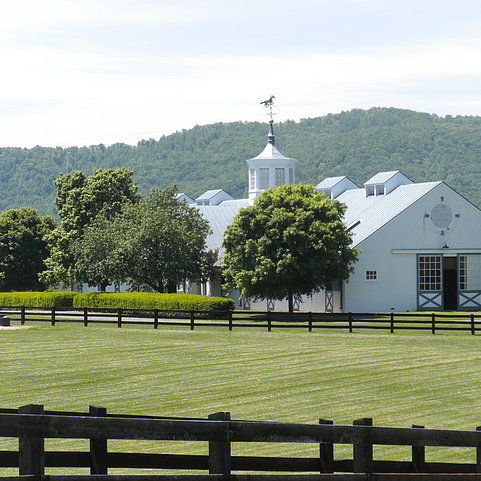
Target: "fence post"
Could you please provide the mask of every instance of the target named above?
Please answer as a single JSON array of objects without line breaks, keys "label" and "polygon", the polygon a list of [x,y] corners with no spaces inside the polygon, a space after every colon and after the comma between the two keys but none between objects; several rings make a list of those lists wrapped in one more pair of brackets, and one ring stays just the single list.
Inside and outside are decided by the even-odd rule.
[{"label": "fence post", "polygon": [[308,332],[312,332],[312,313],[310,310],[308,313]]},{"label": "fence post", "polygon": [[349,333],[352,333],[353,331],[353,325],[352,312],[349,312],[348,315],[349,329]]},{"label": "fence post", "polygon": [[232,331],[233,329],[233,315],[232,311],[229,311],[228,314],[228,320],[229,328],[228,326],[229,331]]},{"label": "fence post", "polygon": [[159,313],[158,309],[154,309],[154,329],[158,329],[159,317]]},{"label": "fence post", "polygon": [[[334,447],[333,443],[329,442],[321,442],[319,446],[320,452],[320,473],[333,473]],[[333,421],[331,420],[319,419],[319,425],[333,425]]]},{"label": "fence post", "polygon": [[[425,446],[412,446],[412,460],[413,468],[414,472],[420,473],[425,472]],[[420,429],[424,429],[424,426],[418,425],[412,425],[412,428]]]},{"label": "fence post", "polygon": [[[481,433],[479,433],[479,436],[477,441],[476,452],[476,471],[477,473],[481,473]],[[481,430],[481,426],[477,426],[479,427],[476,427],[476,431],[480,432]]]},{"label": "fence post", "polygon": [[[229,430],[229,423],[226,423],[226,429],[224,433],[221,433],[221,437],[219,440],[209,441],[209,474],[222,474],[228,477],[231,473],[231,448]],[[208,416],[208,420],[213,420],[230,421],[230,412],[218,412],[220,413],[215,413]]]},{"label": "fence post", "polygon": [[431,328],[432,334],[435,334],[436,325],[435,324],[435,313],[433,312],[431,316],[431,324],[432,324]]},{"label": "fence post", "polygon": [[21,306],[20,309],[21,307],[21,325],[24,325],[26,320],[25,310],[25,306]]},{"label": "fence post", "polygon": [[122,324],[122,310],[120,307],[117,312],[117,318],[118,316],[117,323],[117,327],[120,328],[121,328]]},{"label": "fence post", "polygon": [[[19,475],[31,475],[35,476],[39,479],[44,476],[45,464],[45,453],[44,438],[34,438],[27,436],[19,436]],[[18,408],[18,414],[43,414],[44,410],[43,405],[35,405],[31,404]]]},{"label": "fence post", "polygon": [[190,330],[194,330],[195,326],[195,322],[194,311],[191,310],[190,313]]},{"label": "fence post", "polygon": [[[367,473],[372,472],[373,460],[373,446],[369,442],[369,431],[360,431],[362,439],[359,443],[353,443],[353,469],[354,473]],[[373,423],[372,418],[363,418],[353,422],[353,425],[358,426],[372,426]]]},{"label": "fence post", "polygon": [[88,311],[87,307],[84,307],[83,310],[83,317],[84,327],[87,327],[88,325]]},{"label": "fence post", "polygon": [[472,312],[470,317],[471,327],[471,334],[474,335],[475,335],[475,320],[474,315]]},{"label": "fence post", "polygon": [[392,311],[390,314],[390,333],[394,333],[394,314]]},{"label": "fence post", "polygon": [[56,319],[55,316],[55,307],[52,307],[51,310],[51,326],[55,326]]},{"label": "fence post", "polygon": [[271,312],[269,309],[267,312],[267,320],[268,328],[268,332],[270,332],[272,331],[272,327]]},{"label": "fence post", "polygon": [[[95,437],[89,439],[90,445],[90,475],[101,474],[108,475],[107,450],[107,438],[101,437]],[[92,416],[101,417],[106,415],[106,407],[89,406],[89,414]]]}]

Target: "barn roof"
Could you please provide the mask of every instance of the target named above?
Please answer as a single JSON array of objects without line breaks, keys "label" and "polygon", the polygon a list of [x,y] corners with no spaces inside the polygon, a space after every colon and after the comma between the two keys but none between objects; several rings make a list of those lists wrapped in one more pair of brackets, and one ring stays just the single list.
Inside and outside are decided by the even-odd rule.
[{"label": "barn roof", "polygon": [[347,226],[353,225],[359,221],[350,231],[353,237],[353,246],[356,246],[372,234],[378,230],[421,198],[436,186],[443,182],[437,182],[417,183],[402,185],[399,186],[387,195],[371,196],[367,196],[364,188],[348,190],[344,192],[336,199],[347,206],[344,221]]},{"label": "barn roof", "polygon": [[[399,186],[387,195],[367,196],[364,188],[359,188],[347,190],[336,199],[345,204],[347,208],[344,219],[345,224],[349,227],[353,238],[353,247],[357,246],[363,241],[409,207],[442,182],[413,183]],[[209,221],[212,231],[207,240],[208,249],[219,249],[219,256],[222,260],[223,254],[222,243],[224,232],[232,222],[239,209],[249,205],[249,199],[227,200],[216,206],[195,206],[205,218]]]}]

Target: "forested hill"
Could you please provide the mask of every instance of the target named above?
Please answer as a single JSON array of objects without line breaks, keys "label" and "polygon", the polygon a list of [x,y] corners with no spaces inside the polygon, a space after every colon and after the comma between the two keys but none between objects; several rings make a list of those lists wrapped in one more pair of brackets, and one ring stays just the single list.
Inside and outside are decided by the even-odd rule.
[{"label": "forested hill", "polygon": [[[391,108],[374,108],[369,110],[357,110],[294,122],[290,121],[275,125],[276,144],[284,154],[297,159],[297,178],[299,182],[316,183],[328,176],[347,175],[353,180],[361,184],[378,171],[400,170],[414,181],[444,180],[474,203],[481,207],[481,117],[462,116],[442,118],[434,115]],[[176,183],[182,191],[194,197],[208,189],[222,188],[235,197],[245,196],[247,187],[247,170],[245,160],[261,152],[266,144],[267,124],[252,122],[237,122],[199,126],[155,140],[142,140],[135,146],[121,144],[63,148],[0,148],[0,210],[14,207],[31,206],[39,209],[41,213],[53,213],[54,181],[59,175],[77,169],[90,173],[96,168],[127,167],[135,172],[134,178],[144,192],[153,187],[163,187]]]}]

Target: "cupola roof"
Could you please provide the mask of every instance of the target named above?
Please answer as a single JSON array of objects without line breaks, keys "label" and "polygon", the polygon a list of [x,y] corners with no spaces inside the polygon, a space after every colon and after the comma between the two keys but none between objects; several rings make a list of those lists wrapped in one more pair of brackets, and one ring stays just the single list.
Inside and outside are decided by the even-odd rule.
[{"label": "cupola roof", "polygon": [[294,159],[287,157],[279,151],[275,145],[275,137],[273,129],[273,122],[270,120],[269,125],[268,142],[266,146],[262,152],[257,156],[248,160],[270,160],[268,159],[277,160],[294,160]]}]

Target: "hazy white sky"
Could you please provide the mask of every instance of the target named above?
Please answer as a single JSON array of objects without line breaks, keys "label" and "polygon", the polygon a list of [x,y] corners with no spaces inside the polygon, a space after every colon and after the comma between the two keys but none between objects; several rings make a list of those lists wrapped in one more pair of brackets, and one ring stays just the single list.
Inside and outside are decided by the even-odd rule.
[{"label": "hazy white sky", "polygon": [[259,101],[276,94],[278,121],[318,116],[350,109],[390,106],[444,114],[481,115],[481,1],[475,0],[141,0],[0,0],[0,146],[61,146],[119,142],[134,143],[143,138],[156,138],[180,129],[220,121],[265,120]]}]

